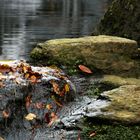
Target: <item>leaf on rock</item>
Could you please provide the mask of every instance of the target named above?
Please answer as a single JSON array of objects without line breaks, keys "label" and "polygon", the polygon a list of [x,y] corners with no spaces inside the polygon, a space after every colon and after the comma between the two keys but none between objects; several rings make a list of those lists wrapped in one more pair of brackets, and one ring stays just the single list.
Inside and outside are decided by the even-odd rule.
[{"label": "leaf on rock", "polygon": [[86,73],[91,74],[92,74],[92,71],[87,67],[83,65],[80,65],[78,66],[80,70]]},{"label": "leaf on rock", "polygon": [[55,112],[52,112],[51,114],[51,118],[49,123],[48,124],[49,127],[53,125],[52,124],[56,122],[58,119],[58,117]]},{"label": "leaf on rock", "polygon": [[33,75],[30,77],[30,81],[33,83],[36,83],[37,81],[37,79],[35,75]]},{"label": "leaf on rock", "polygon": [[51,104],[47,104],[46,107],[49,111],[50,110],[53,108]]},{"label": "leaf on rock", "polygon": [[36,114],[30,113],[26,116],[25,115],[25,119],[29,121],[30,121],[36,118],[38,116],[34,115]]},{"label": "leaf on rock", "polygon": [[27,110],[29,108],[32,101],[31,99],[32,97],[33,96],[29,95],[25,98],[25,105]]},{"label": "leaf on rock", "polygon": [[65,92],[69,92],[70,90],[70,88],[68,84],[65,84]]},{"label": "leaf on rock", "polygon": [[5,109],[2,113],[3,116],[6,120],[9,116],[11,114],[7,111]]},{"label": "leaf on rock", "polygon": [[4,65],[0,65],[0,73],[4,74],[7,73],[11,72],[12,71],[11,67],[6,64],[2,64]]},{"label": "leaf on rock", "polygon": [[48,124],[50,121],[50,117],[48,111],[45,115],[45,122]]}]

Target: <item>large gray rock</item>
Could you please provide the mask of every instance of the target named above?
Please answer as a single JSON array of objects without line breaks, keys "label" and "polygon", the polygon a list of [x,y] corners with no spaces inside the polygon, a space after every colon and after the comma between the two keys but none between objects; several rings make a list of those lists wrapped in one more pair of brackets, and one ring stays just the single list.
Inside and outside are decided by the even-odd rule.
[{"label": "large gray rock", "polygon": [[32,51],[31,56],[34,59],[40,59],[42,60],[47,58],[47,61],[44,60],[44,62],[49,63],[47,62],[53,63],[51,64],[56,63],[68,66],[73,66],[79,64],[84,64],[88,66],[94,70],[94,68],[101,70],[105,73],[121,74],[123,75],[138,76],[139,74],[139,65],[136,60],[131,59],[138,51],[137,46],[137,42],[133,40],[129,40],[129,39],[111,36],[99,35],[101,36],[90,36],[81,38],[63,39],[58,39],[47,41],[48,42],[38,44],[38,46]]}]

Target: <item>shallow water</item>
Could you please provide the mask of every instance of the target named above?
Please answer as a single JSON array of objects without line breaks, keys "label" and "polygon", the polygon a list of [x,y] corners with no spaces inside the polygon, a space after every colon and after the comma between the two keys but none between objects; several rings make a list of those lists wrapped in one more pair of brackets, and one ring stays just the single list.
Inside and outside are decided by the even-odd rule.
[{"label": "shallow water", "polygon": [[29,59],[29,53],[36,44],[36,43],[48,40],[48,39],[68,37],[75,37],[84,36],[92,33],[93,29],[97,24],[100,18],[104,13],[107,6],[108,0],[0,0],[0,59]]}]

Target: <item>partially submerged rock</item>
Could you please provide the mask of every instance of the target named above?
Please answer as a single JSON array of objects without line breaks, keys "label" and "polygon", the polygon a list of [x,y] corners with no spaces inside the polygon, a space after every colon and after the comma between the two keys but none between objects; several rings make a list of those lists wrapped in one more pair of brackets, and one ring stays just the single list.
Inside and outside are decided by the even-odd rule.
[{"label": "partially submerged rock", "polygon": [[[2,127],[2,123],[3,125],[6,119],[8,123],[5,125],[12,125],[14,129],[16,125],[17,125],[22,128],[23,122],[25,122],[25,126],[23,127],[26,127],[26,121],[29,121],[25,119],[28,113],[32,113],[35,114],[37,120],[43,121],[47,123],[51,120],[51,113],[57,113],[58,108],[62,109],[61,108],[66,101],[74,99],[73,98],[71,93],[70,95],[70,91],[72,93],[73,89],[72,89],[70,80],[68,78],[61,70],[57,68],[43,67],[37,67],[31,66],[25,62],[23,61],[10,61],[6,62],[1,60],[0,65],[0,73],[1,71],[0,80],[0,121],[1,125],[0,130]],[[14,124],[17,120],[18,118],[19,122],[16,124]],[[49,117],[47,121],[45,117]],[[48,113],[47,115],[45,114]]]},{"label": "partially submerged rock", "polygon": [[133,55],[138,52],[137,46],[137,42],[136,41],[123,38],[110,36],[101,35],[99,36],[90,36],[81,38],[63,39],[59,39],[47,41],[48,42],[38,44],[38,46],[32,51],[31,56],[34,59],[40,59],[42,60],[47,58],[46,64],[47,63],[55,63],[67,66],[75,66],[78,64],[84,64],[88,66],[94,70],[95,69],[101,70],[103,72],[109,74],[127,75],[134,76],[138,76],[139,74],[139,70],[140,66],[138,62],[132,59]]}]

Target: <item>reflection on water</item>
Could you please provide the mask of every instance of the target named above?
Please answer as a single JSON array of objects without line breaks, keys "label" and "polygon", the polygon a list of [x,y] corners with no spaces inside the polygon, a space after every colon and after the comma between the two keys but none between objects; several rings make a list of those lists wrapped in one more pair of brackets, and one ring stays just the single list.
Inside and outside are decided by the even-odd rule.
[{"label": "reflection on water", "polygon": [[28,59],[29,53],[37,42],[47,41],[45,40],[56,38],[71,37],[75,37],[82,36],[90,34],[97,23],[99,19],[103,14],[105,10],[107,4],[107,0],[0,0],[0,59],[19,59],[24,58]]}]

